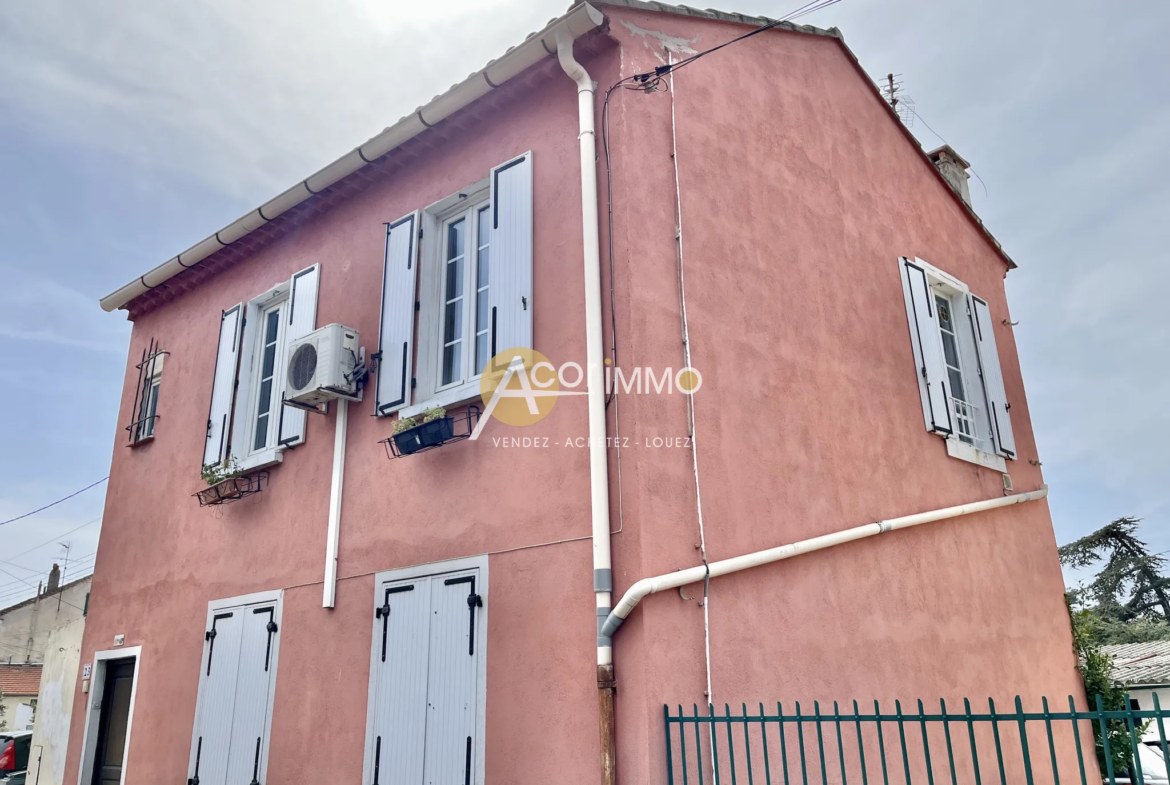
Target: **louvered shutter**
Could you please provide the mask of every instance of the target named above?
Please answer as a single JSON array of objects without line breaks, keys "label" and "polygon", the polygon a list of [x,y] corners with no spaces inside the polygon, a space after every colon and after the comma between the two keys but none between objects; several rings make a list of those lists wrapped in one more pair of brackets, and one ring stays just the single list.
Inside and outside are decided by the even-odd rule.
[{"label": "louvered shutter", "polygon": [[212,387],[212,391],[203,461],[204,465],[221,464],[228,454],[229,442],[229,426],[231,418],[243,324],[244,307],[242,303],[222,312],[217,355]]},{"label": "louvered shutter", "polygon": [[533,252],[533,189],[532,156],[530,152],[492,169],[490,180],[490,193],[492,216],[491,251],[491,270],[489,294],[490,355],[494,355],[509,348],[533,348],[532,310]]},{"label": "louvered shutter", "polygon": [[476,620],[479,598],[475,591],[477,572],[432,578],[430,646],[428,673],[425,767],[423,783],[467,783],[475,781],[474,762],[477,705]]},{"label": "louvered shutter", "polygon": [[[285,345],[286,351],[293,341],[315,330],[320,273],[320,265],[315,265],[298,272],[291,278]],[[283,446],[295,446],[305,440],[306,412],[302,409],[281,405],[278,443]],[[284,397],[283,390],[286,379],[287,350],[274,381],[280,386],[282,402]]]},{"label": "louvered shutter", "polygon": [[425,736],[427,724],[428,655],[430,636],[432,578],[422,578],[411,580],[386,583],[380,588],[373,635],[372,669],[375,680],[372,740],[365,782],[381,785],[419,785],[423,784]]},{"label": "louvered shutter", "polygon": [[925,423],[927,430],[947,436],[953,432],[950,414],[950,400],[948,379],[943,355],[934,298],[925,269],[903,257],[899,262],[912,344],[924,414]]},{"label": "louvered shutter", "polygon": [[994,432],[997,453],[1005,457],[1014,459],[1016,455],[1016,448],[1009,410],[994,332],[994,326],[988,304],[973,294],[970,298],[975,325],[976,340],[979,350],[980,365],[992,427]]},{"label": "louvered shutter", "polygon": [[269,701],[275,674],[275,650],[278,627],[275,621],[275,605],[264,605],[257,607],[246,607],[239,611],[243,627],[240,644],[234,710],[231,716],[231,742],[227,772],[227,783],[263,783],[265,743],[264,738],[267,734]]},{"label": "louvered shutter", "polygon": [[417,243],[419,228],[419,213],[414,212],[388,225],[383,276],[381,319],[379,334],[379,358],[376,385],[376,414],[381,415],[388,414],[410,404],[412,391],[411,378],[413,358],[416,283],[418,270]]},{"label": "louvered shutter", "polygon": [[241,637],[244,625],[242,609],[216,611],[205,635],[204,652],[199,691],[199,704],[189,777],[198,777],[200,785],[226,785],[232,737],[232,720],[235,704]]}]

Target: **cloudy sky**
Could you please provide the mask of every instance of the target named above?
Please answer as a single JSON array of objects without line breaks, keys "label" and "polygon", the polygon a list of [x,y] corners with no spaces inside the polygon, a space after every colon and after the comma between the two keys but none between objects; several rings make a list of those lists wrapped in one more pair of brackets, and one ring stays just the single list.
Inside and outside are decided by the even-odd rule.
[{"label": "cloudy sky", "polygon": [[[0,383],[9,393],[9,415],[0,421],[0,522],[67,495],[107,475],[115,439],[125,438],[115,417],[130,326],[121,315],[101,312],[98,298],[192,244],[387,126],[565,10],[566,0],[437,0],[427,3],[284,0],[87,3],[0,3]],[[898,72],[921,117],[972,163],[988,188],[971,181],[977,209],[1020,267],[1008,276],[1009,295],[1058,537],[1062,543],[1125,513],[1145,518],[1143,533],[1159,550],[1170,549],[1168,459],[1170,380],[1165,292],[1170,289],[1170,183],[1169,6],[1162,0],[1132,0],[1124,6],[1084,0],[964,3],[923,0],[844,0],[801,21],[839,28],[872,77]],[[0,527],[0,607],[25,597],[70,542],[72,576],[91,570],[100,527],[103,485],[41,514]],[[726,0],[725,10],[782,17],[802,0]],[[917,117],[911,129],[928,148],[939,140]]]}]

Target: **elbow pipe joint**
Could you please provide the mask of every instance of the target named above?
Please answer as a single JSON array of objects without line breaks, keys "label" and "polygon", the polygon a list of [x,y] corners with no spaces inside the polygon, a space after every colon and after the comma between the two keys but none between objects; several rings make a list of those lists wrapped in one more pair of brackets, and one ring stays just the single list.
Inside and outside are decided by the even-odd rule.
[{"label": "elbow pipe joint", "polygon": [[579,90],[594,92],[593,83],[587,71],[575,58],[573,54],[573,39],[564,31],[558,31],[556,38],[558,60],[565,73],[577,83]]}]

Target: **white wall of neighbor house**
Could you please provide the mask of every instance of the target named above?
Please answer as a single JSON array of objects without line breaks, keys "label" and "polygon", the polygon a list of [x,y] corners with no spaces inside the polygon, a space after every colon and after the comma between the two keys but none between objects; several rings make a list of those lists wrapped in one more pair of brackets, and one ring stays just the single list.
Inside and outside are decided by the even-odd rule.
[{"label": "white wall of neighbor house", "polygon": [[[1156,693],[1162,711],[1170,710],[1170,684],[1160,686],[1133,688],[1128,690],[1131,699],[1136,701],[1140,710],[1154,710],[1154,697]],[[1159,741],[1159,731],[1156,721],[1150,723],[1142,737],[1144,742]],[[1170,722],[1163,721],[1168,744],[1170,744]]]},{"label": "white wall of neighbor house", "polygon": [[4,711],[0,719],[0,730],[27,730],[28,719],[32,710],[32,702],[34,696],[5,695],[0,701]]},{"label": "white wall of neighbor house", "polygon": [[48,640],[55,630],[84,617],[87,596],[90,590],[91,578],[86,578],[66,584],[55,591],[44,590],[40,596],[0,610],[0,663],[22,664],[29,663],[41,663],[44,659]]},{"label": "white wall of neighbor house", "polygon": [[30,756],[28,781],[44,785],[64,785],[65,764],[74,694],[79,682],[80,657],[85,621],[82,617],[53,630],[47,641]]}]

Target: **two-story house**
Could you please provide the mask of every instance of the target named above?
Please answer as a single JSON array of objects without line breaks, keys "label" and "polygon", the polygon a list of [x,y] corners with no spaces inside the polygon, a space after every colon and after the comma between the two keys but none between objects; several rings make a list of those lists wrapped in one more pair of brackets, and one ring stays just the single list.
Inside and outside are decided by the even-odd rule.
[{"label": "two-story house", "polygon": [[[134,327],[85,643],[66,772],[80,783],[433,783],[666,782],[662,705],[829,699],[1074,693],[1077,679],[1059,564],[1003,284],[1013,265],[963,198],[963,160],[947,148],[929,158],[884,102],[836,30],[632,0],[579,4],[499,58],[317,173],[101,300],[107,310],[125,309]],[[511,390],[578,392],[487,414],[502,371]],[[325,359],[341,370],[314,405],[296,397]],[[404,422],[439,406],[447,411],[425,434]],[[200,470],[238,475],[209,493]]]}]

